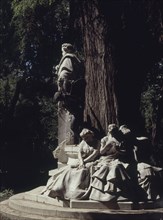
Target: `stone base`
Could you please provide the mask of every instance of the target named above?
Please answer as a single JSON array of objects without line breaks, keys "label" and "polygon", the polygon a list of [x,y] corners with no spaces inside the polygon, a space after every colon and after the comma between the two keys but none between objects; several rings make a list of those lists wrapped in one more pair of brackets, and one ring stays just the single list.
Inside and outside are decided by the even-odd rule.
[{"label": "stone base", "polygon": [[138,210],[134,210],[134,204],[131,202],[120,201],[117,203],[104,203],[96,201],[84,200],[59,201],[56,199],[51,198],[47,196],[40,195],[41,190],[42,192],[43,187],[39,187],[35,189],[24,193],[17,194],[11,197],[7,200],[0,203],[0,220],[54,220],[65,220],[69,219],[76,220],[84,220],[115,219],[120,220],[124,219],[141,220],[159,220],[163,218],[163,205],[162,203],[157,204],[152,202],[144,203],[143,202],[138,204],[137,208],[139,208]]}]

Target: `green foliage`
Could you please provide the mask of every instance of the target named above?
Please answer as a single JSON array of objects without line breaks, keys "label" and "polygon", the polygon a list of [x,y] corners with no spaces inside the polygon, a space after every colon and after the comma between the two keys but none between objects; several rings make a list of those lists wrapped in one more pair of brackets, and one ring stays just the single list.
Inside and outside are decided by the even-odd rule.
[{"label": "green foliage", "polygon": [[17,40],[17,44],[19,51],[21,64],[25,70],[26,74],[37,75],[49,75],[51,70],[54,63],[54,59],[58,56],[58,45],[60,45],[65,33],[67,32],[69,19],[68,20],[69,12],[69,6],[68,1],[64,0],[59,1],[55,0],[51,0],[47,1],[43,0],[23,0],[19,1],[15,0],[12,2],[12,6],[13,14],[12,23],[15,27],[15,37]]},{"label": "green foliage", "polygon": [[14,51],[13,38],[13,28],[10,22],[11,22],[12,17],[11,6],[11,2],[10,0],[4,1],[6,0],[1,0],[0,19],[1,17],[0,28],[0,77],[6,76],[11,73],[10,72],[13,65],[14,59],[15,56],[16,58],[16,54],[15,53],[13,58],[13,55]]},{"label": "green foliage", "polygon": [[57,107],[53,101],[53,97],[55,90],[55,86],[52,73],[53,65],[57,64],[61,54],[60,46],[68,36],[69,20],[69,0],[1,0],[1,5],[0,16],[3,18],[0,24],[1,33],[0,38],[0,45],[1,49],[0,53],[0,132],[2,137],[0,140],[0,158],[2,162],[0,165],[0,169],[9,171],[13,169],[22,172],[23,169],[29,169],[34,172],[37,169],[48,169],[51,151],[57,146]]},{"label": "green foliage", "polygon": [[[36,171],[38,175],[40,169],[44,171],[50,169],[54,162],[51,157],[51,152],[57,145],[57,108],[53,101],[51,94],[46,89],[51,86],[49,82],[39,81],[32,77],[17,77],[12,74],[0,80],[0,131],[1,135],[0,144],[0,158],[1,162],[0,167],[1,171],[8,171],[6,175],[9,175],[16,171],[16,174],[23,172],[23,170],[30,170],[32,176]],[[17,182],[20,183],[18,180],[13,180]],[[31,184],[29,180],[27,184]]]},{"label": "green foliage", "polygon": [[57,122],[58,118],[57,111],[57,106],[53,103],[52,99],[49,100],[45,95],[40,101],[41,108],[40,112],[41,112],[40,122],[41,124],[44,128],[44,133],[46,134],[44,138],[44,142],[43,142],[45,146],[49,148],[50,150],[54,150],[56,146],[56,140],[58,140],[58,126]]},{"label": "green foliage", "polygon": [[14,195],[14,194],[13,190],[9,189],[5,189],[5,190],[0,191],[0,202],[5,200]]},{"label": "green foliage", "polygon": [[6,107],[4,108],[8,108],[11,105],[12,97],[14,93],[16,85],[17,80],[16,77],[11,74],[6,77],[1,78],[0,81],[0,105]]},{"label": "green foliage", "polygon": [[[152,129],[156,128],[158,125],[158,123],[162,123],[161,127],[163,127],[163,116],[162,117],[159,113],[161,110],[163,102],[163,86],[162,88],[163,82],[163,58],[161,61],[156,64],[150,73],[148,73],[147,78],[145,85],[144,90],[142,94],[141,101],[141,111],[143,116],[145,120],[146,130],[147,128],[148,133],[152,133]],[[159,118],[159,122],[158,120]]]},{"label": "green foliage", "polygon": [[[19,98],[16,103],[15,107],[14,116],[15,120],[18,122],[19,126],[20,132],[24,132],[23,134],[24,138],[31,139],[31,141],[36,148],[39,147],[40,149],[47,148],[51,149],[52,144],[53,148],[56,143],[57,137],[57,108],[53,101],[53,99],[47,91],[47,87],[50,87],[49,83],[46,84],[44,81],[39,81],[31,76],[27,78],[23,78],[19,81],[17,86],[19,90]],[[38,144],[39,142],[39,146],[37,146]]]},{"label": "green foliage", "polygon": [[[0,106],[5,112],[8,107],[10,110],[15,100],[14,107],[13,117],[17,117],[18,113],[18,109],[21,109],[23,105],[27,107],[35,105],[39,106],[38,110],[43,126],[46,124],[46,129],[52,125],[47,125],[47,122],[52,123],[52,120],[46,119],[54,115],[56,121],[56,107],[52,101],[52,97],[55,91],[55,85],[51,84],[52,74],[52,67],[55,61],[57,63],[60,56],[60,46],[64,36],[68,29],[69,18],[69,2],[66,0],[57,1],[59,0],[17,0],[9,1],[2,0],[2,10],[0,12],[3,19],[1,26],[2,34],[0,40],[3,50],[3,57],[1,53],[1,75],[2,77],[0,81]],[[56,130],[57,126],[55,126],[55,131],[50,136],[56,137]],[[10,57],[10,54],[14,54],[16,57]],[[12,42],[8,44],[7,40]],[[14,47],[10,48],[12,44]],[[44,103],[41,105],[38,103]],[[44,118],[45,114],[46,121]]]}]

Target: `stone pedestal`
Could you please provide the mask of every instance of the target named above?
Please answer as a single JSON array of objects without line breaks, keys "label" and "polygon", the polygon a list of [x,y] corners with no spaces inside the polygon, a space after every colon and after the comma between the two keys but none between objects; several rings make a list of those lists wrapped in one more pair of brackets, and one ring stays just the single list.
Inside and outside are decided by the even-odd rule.
[{"label": "stone pedestal", "polygon": [[78,150],[77,145],[74,144],[75,142],[74,134],[72,130],[71,129],[71,124],[74,116],[69,113],[68,111],[61,107],[60,109],[60,104],[59,102],[58,111],[58,147],[55,149],[53,153],[54,157],[58,159],[58,168],[69,163],[69,160],[71,160],[70,163],[72,161],[71,158],[76,159],[77,159]]},{"label": "stone pedestal", "polygon": [[73,115],[72,115],[67,111],[64,109],[62,108],[58,110],[58,144],[59,144],[65,140],[67,145],[74,144],[74,134],[72,130],[71,129],[71,124],[73,119]]},{"label": "stone pedestal", "polygon": [[0,219],[9,220],[102,220],[100,219],[121,220],[123,219],[128,220],[158,220],[162,219],[163,213],[163,208],[161,208],[163,204],[148,202],[146,203],[142,202],[138,204],[138,209],[136,210],[133,209],[133,202],[117,202],[117,204],[108,202],[101,202],[89,200],[77,200],[63,201],[51,198],[50,197],[41,195],[40,191],[41,192],[44,186],[42,186],[33,190],[15,195],[11,197],[7,200],[0,203]]}]

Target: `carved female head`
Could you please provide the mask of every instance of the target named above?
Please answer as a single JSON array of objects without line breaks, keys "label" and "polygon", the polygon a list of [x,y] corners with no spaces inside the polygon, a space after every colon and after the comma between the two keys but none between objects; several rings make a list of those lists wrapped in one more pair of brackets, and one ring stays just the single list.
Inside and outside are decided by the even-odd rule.
[{"label": "carved female head", "polygon": [[88,142],[93,140],[94,136],[94,135],[93,131],[90,130],[86,128],[85,128],[81,131],[80,136],[84,141]]},{"label": "carved female head", "polygon": [[118,127],[116,124],[109,124],[108,127],[108,133],[112,132],[115,128],[117,131]]}]

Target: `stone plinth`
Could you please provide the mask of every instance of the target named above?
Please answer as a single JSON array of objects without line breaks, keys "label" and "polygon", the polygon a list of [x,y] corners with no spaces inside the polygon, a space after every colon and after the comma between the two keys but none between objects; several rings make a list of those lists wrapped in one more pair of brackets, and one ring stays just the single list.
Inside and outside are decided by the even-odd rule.
[{"label": "stone plinth", "polygon": [[160,204],[149,202],[149,206],[143,202],[139,204],[139,210],[133,210],[133,203],[124,201],[118,202],[116,207],[114,203],[102,203],[97,201],[81,200],[61,201],[45,196],[39,195],[44,186],[42,186],[30,191],[12,196],[10,199],[0,203],[0,219],[3,220],[71,220],[109,220],[123,220],[121,219],[130,220],[161,220],[163,216],[163,208],[159,208]]},{"label": "stone plinth", "polygon": [[[59,145],[56,149],[56,150],[53,151],[54,157],[57,157],[58,161],[58,168],[60,168],[66,165],[70,165],[75,163],[76,164],[78,160],[78,152],[79,150],[78,145],[67,145],[66,142],[61,142],[63,143]],[[49,173],[52,173],[52,171],[49,171]],[[51,174],[50,175],[51,177]]]},{"label": "stone plinth", "polygon": [[58,111],[58,143],[59,145],[62,141],[67,140],[67,142],[65,142],[69,145],[70,144],[74,144],[74,134],[72,130],[71,129],[71,121],[73,120],[73,116],[67,111],[63,108],[59,108]]}]

